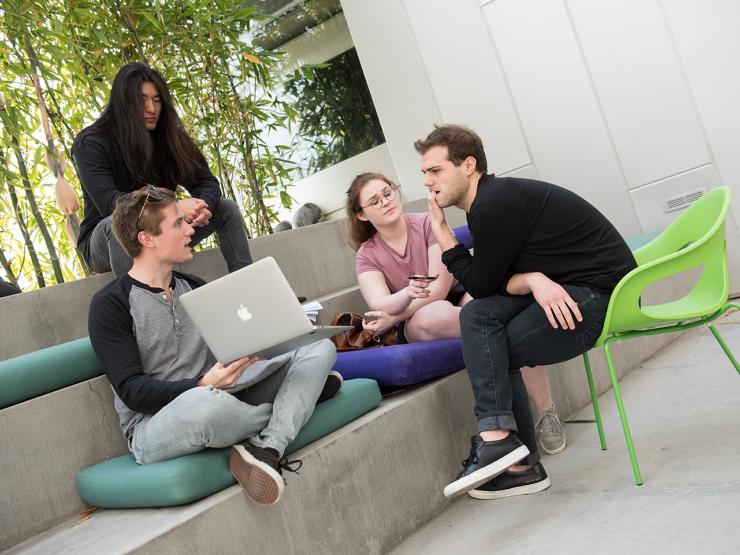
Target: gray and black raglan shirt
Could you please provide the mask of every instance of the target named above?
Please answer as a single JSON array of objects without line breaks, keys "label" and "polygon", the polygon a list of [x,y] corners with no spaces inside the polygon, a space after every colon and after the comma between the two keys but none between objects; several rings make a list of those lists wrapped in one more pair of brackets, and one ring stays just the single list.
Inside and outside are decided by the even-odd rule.
[{"label": "gray and black raglan shirt", "polygon": [[[197,385],[198,381],[216,362],[205,341],[180,302],[182,295],[204,284],[203,280],[191,275],[173,272],[171,285],[173,302],[168,301],[166,291],[143,284],[125,273],[93,296],[89,312],[88,325],[92,346],[111,384],[114,395],[114,405],[119,417],[121,428],[130,448],[135,429],[148,416],[155,414],[181,394]],[[273,358],[255,362],[242,375],[237,386],[225,391],[233,392],[253,386],[289,362],[293,353],[286,353]]]},{"label": "gray and black raglan shirt", "polygon": [[145,416],[154,414],[182,393],[196,386],[198,380],[216,362],[201,335],[180,303],[180,296],[205,283],[195,276],[172,272],[172,303],[168,301],[164,290],[151,287],[132,278],[127,274],[121,276],[97,293],[92,300],[89,313],[88,326],[92,346],[112,386],[115,406],[124,436],[130,442],[135,428]]}]

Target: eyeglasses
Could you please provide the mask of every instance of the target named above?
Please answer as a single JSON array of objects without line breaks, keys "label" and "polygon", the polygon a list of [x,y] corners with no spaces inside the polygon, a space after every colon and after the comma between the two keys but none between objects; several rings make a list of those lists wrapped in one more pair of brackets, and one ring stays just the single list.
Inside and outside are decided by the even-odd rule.
[{"label": "eyeglasses", "polygon": [[359,206],[358,212],[361,210],[371,207],[374,209],[380,209],[383,204],[384,200],[389,203],[396,199],[398,195],[397,189],[389,187],[382,191],[381,196],[376,198],[369,203],[368,205],[364,206]]},{"label": "eyeglasses", "polygon": [[145,200],[143,204],[137,219],[137,224],[140,219],[146,206],[150,199],[154,202],[163,201],[164,197],[160,191],[156,187],[152,185],[148,185],[146,189],[146,195]]}]

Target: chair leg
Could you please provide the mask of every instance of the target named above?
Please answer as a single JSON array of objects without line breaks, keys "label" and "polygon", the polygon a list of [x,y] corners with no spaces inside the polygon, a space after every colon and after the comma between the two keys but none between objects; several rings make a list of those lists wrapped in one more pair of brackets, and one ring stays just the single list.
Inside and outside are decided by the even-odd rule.
[{"label": "chair leg", "polygon": [[632,438],[626,414],[622,400],[620,387],[615,369],[613,363],[608,343],[604,343],[604,352],[612,383],[614,393],[624,433],[628,451],[631,462],[636,483],[638,486],[644,484],[640,471]]},{"label": "chair leg", "polygon": [[729,348],[728,347],[714,325],[709,325],[709,328],[715,338],[720,345],[731,362],[734,366],[737,372],[740,374],[740,365]]},{"label": "chair leg", "polygon": [[591,370],[590,362],[587,351],[583,355],[584,362],[589,388],[599,437],[602,451],[607,449],[598,402],[598,401]]}]

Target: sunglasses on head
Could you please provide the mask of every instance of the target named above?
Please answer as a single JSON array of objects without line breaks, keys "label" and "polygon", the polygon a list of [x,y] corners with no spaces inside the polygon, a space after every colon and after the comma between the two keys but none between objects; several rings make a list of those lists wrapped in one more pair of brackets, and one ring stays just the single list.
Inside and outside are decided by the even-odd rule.
[{"label": "sunglasses on head", "polygon": [[145,208],[150,199],[154,202],[161,201],[165,198],[160,191],[156,187],[152,185],[147,185],[146,191],[146,195],[145,200],[138,216],[137,221],[138,222],[142,216]]}]

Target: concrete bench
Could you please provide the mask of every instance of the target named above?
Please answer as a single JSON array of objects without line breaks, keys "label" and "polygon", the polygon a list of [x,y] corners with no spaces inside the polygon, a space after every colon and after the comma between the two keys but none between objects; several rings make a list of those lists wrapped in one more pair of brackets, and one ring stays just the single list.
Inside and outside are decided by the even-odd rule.
[{"label": "concrete bench", "polygon": [[[474,429],[472,392],[464,370],[383,399],[378,408],[294,453],[305,462],[300,477],[290,476],[286,495],[276,507],[259,507],[249,502],[237,485],[186,506],[157,509],[100,510],[80,519],[85,507],[74,488],[74,477],[88,466],[126,453],[111,401],[110,387],[103,376],[0,410],[0,441],[15,448],[0,458],[0,474],[4,478],[0,500],[0,550],[16,545],[16,552],[120,552],[132,550],[138,553],[239,551],[245,545],[258,552],[386,552],[450,504],[442,495],[442,488],[457,471],[469,448],[468,438]],[[580,358],[548,368],[554,398],[563,419],[591,401]],[[613,353],[622,374],[635,367],[675,337],[635,339],[627,348],[619,344]],[[602,356],[591,357],[597,390],[603,393],[610,385]],[[598,436],[593,426],[593,449],[599,449]],[[409,452],[419,456],[409,465]],[[629,475],[624,475],[625,486],[631,484]]]},{"label": "concrete bench", "polygon": [[[268,509],[251,505],[237,485],[185,506],[159,509],[102,510],[80,523],[79,514],[86,509],[75,488],[75,477],[89,466],[127,454],[113,407],[110,386],[102,375],[0,409],[0,442],[9,447],[0,458],[0,550],[16,546],[14,551],[157,552],[168,550],[180,552],[242,550],[245,544],[255,551],[276,552],[386,551],[449,504],[440,491],[470,447],[465,436],[473,431],[472,394],[464,371],[386,398],[376,409],[294,453],[306,463],[300,477],[291,482],[281,503]],[[354,277],[354,255],[345,245],[344,222],[329,222],[250,242],[255,259],[270,253],[277,258],[297,294],[321,301],[325,308],[318,321],[325,324],[336,311],[365,311]],[[89,297],[112,278],[105,275],[0,300],[0,310],[15,316],[0,323],[0,335],[18,340],[2,342],[0,361],[85,336]],[[562,419],[591,401],[579,359],[551,368],[550,376],[553,394]],[[626,349],[614,349],[621,373],[630,370],[675,337],[666,336],[635,341]],[[186,270],[212,280],[226,270],[217,250],[201,252]],[[656,302],[678,297],[691,278],[674,280],[649,296]],[[597,390],[609,389],[609,377],[600,356],[592,357]],[[413,465],[406,464],[409,451],[424,455]],[[594,449],[599,446],[594,429]]]},{"label": "concrete bench", "polygon": [[[288,474],[285,496],[276,506],[266,507],[252,504],[237,485],[186,505],[156,509],[122,509],[87,512],[76,496],[59,497],[59,493],[47,489],[63,470],[57,467],[74,463],[73,456],[63,460],[59,443],[72,442],[76,453],[95,441],[89,429],[64,432],[68,425],[61,423],[54,426],[50,417],[41,414],[29,434],[34,436],[2,471],[9,471],[4,477],[16,484],[4,483],[0,508],[0,550],[14,546],[13,553],[117,553],[133,551],[140,553],[252,552],[263,553],[309,553],[384,552],[449,505],[441,492],[445,481],[459,466],[460,452],[468,447],[465,435],[472,430],[471,395],[464,372],[384,399],[379,407],[328,435],[292,453],[304,463],[299,475]],[[45,398],[41,397],[0,411],[0,438],[6,435],[2,412],[15,412],[15,421],[29,417]],[[96,410],[88,418],[91,429],[100,426]],[[52,513],[65,506],[64,518],[49,519]],[[419,453],[421,458],[410,465],[409,453]],[[109,399],[100,399],[101,407]]]}]

